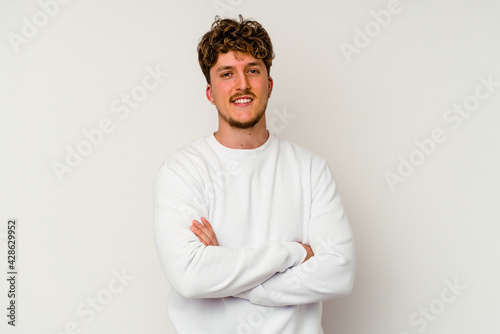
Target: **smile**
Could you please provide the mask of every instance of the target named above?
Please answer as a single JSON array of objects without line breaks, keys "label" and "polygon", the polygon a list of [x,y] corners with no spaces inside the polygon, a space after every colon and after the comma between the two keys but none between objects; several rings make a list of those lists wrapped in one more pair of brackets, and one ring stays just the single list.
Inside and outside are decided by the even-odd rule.
[{"label": "smile", "polygon": [[251,102],[254,100],[251,98],[239,98],[237,99],[232,101],[233,103],[238,104],[246,104]]}]

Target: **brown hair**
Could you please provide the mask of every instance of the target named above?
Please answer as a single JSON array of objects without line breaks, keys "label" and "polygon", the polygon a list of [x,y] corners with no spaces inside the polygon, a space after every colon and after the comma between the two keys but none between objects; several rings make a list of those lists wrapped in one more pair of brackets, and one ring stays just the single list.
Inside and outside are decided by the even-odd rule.
[{"label": "brown hair", "polygon": [[269,36],[266,30],[256,21],[246,19],[244,21],[242,15],[239,15],[240,20],[239,22],[233,19],[222,19],[217,15],[210,29],[201,39],[197,47],[199,64],[208,83],[210,84],[210,69],[217,61],[219,53],[225,53],[232,51],[243,53],[247,53],[258,59],[262,59],[269,75],[272,62],[274,58],[273,47]]}]

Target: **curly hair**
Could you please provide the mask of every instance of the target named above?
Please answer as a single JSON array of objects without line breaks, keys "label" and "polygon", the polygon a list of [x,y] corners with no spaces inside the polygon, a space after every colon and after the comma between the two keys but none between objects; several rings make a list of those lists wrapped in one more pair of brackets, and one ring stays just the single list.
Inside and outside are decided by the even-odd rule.
[{"label": "curly hair", "polygon": [[269,36],[266,30],[256,21],[245,19],[239,14],[240,22],[233,19],[222,19],[217,15],[210,29],[201,39],[197,47],[199,64],[206,79],[208,84],[210,84],[210,69],[217,62],[219,53],[226,53],[230,51],[249,54],[258,59],[262,59],[269,75],[271,65],[274,58],[273,47]]}]

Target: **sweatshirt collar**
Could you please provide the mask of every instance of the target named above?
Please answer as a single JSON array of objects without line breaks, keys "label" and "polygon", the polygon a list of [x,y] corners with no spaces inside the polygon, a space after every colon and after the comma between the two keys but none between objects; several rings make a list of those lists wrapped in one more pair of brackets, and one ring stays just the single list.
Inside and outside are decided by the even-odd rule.
[{"label": "sweatshirt collar", "polygon": [[269,136],[266,141],[260,146],[256,148],[252,149],[240,149],[230,148],[223,145],[216,139],[213,133],[206,138],[209,144],[217,153],[234,158],[247,158],[252,157],[258,155],[263,155],[268,153],[269,148],[275,140],[275,135],[268,130]]}]

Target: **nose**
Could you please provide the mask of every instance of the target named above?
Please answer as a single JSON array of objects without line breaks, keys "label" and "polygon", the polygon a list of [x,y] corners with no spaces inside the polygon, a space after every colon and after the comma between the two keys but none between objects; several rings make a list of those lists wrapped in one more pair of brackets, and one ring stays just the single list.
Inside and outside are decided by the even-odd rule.
[{"label": "nose", "polygon": [[237,78],[236,83],[236,89],[239,90],[245,91],[249,89],[250,88],[250,84],[248,79],[245,73],[240,73]]}]

